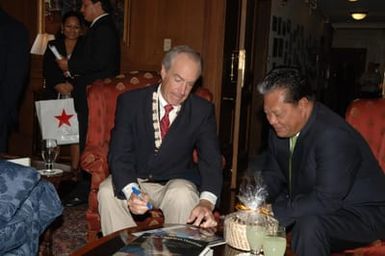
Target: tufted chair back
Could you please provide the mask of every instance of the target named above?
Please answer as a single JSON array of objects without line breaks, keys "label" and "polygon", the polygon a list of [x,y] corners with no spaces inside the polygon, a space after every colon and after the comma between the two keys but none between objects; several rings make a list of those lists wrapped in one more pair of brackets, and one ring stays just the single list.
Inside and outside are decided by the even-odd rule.
[{"label": "tufted chair back", "polygon": [[[81,157],[81,165],[83,169],[91,174],[91,186],[88,201],[88,209],[86,214],[86,218],[88,222],[88,241],[95,240],[100,230],[100,217],[98,211],[97,195],[100,183],[110,174],[107,160],[110,138],[110,132],[114,125],[117,96],[126,91],[155,84],[161,80],[160,75],[156,72],[135,71],[112,79],[98,80],[88,87],[87,94],[89,113],[87,138],[85,148]],[[161,211],[157,210],[149,211],[149,215],[137,221],[137,225],[157,225],[163,223],[163,217]],[[198,95],[212,102],[213,96],[209,90],[204,88],[199,88],[194,92]],[[198,157],[195,151],[193,157],[196,162]]]},{"label": "tufted chair back", "polygon": [[346,113],[346,121],[352,125],[356,130],[358,130],[368,143],[371,149],[379,163],[383,171],[385,172],[385,99],[379,98],[381,99],[358,99],[352,102],[349,106]]}]

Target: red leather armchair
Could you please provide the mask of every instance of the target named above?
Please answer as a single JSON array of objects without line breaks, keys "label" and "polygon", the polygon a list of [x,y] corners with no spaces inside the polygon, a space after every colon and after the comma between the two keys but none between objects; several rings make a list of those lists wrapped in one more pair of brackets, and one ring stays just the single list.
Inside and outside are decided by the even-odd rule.
[{"label": "red leather armchair", "polygon": [[[110,174],[107,157],[110,139],[110,130],[113,128],[115,115],[116,102],[118,95],[126,91],[154,84],[160,81],[160,75],[155,72],[136,71],[113,79],[100,80],[95,82],[88,88],[87,97],[89,110],[88,131],[86,145],[81,157],[81,164],[82,168],[91,174],[91,187],[88,202],[88,209],[86,214],[86,218],[88,222],[88,241],[95,240],[101,229],[100,224],[100,217],[98,211],[97,195],[100,183]],[[158,210],[154,210],[150,212],[150,218],[146,218],[140,222],[137,222],[138,225],[155,225],[163,223],[163,214]],[[212,102],[213,96],[209,90],[204,88],[198,88],[195,93],[200,96]],[[192,158],[196,161],[198,157],[195,151]]]},{"label": "red leather armchair", "polygon": [[358,130],[368,143],[379,163],[383,171],[385,172],[385,99],[382,98],[378,99],[358,99],[352,102],[348,107],[346,114],[346,121],[352,125],[356,130]]},{"label": "red leather armchair", "polygon": [[[363,136],[370,146],[382,169],[385,173],[385,99],[358,99],[349,104],[346,114],[346,121],[352,125]],[[347,250],[342,254],[334,254],[337,255],[367,256],[381,256],[385,255],[385,241],[374,241],[371,245],[351,250]]]}]

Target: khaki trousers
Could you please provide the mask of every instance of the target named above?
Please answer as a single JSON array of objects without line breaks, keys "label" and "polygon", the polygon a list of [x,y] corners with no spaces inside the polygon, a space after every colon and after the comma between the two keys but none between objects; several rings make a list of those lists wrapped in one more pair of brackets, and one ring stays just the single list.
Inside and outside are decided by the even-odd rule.
[{"label": "khaki trousers", "polygon": [[[185,224],[187,221],[193,208],[198,204],[199,200],[198,190],[192,182],[182,179],[176,179],[168,181],[165,185],[149,182],[139,179],[138,182],[142,191],[146,193],[150,196],[152,205],[156,208],[160,208],[163,212],[165,217],[165,223]],[[98,194],[99,210],[101,218],[101,226],[103,235],[107,235],[118,230],[136,226],[127,205],[127,200],[121,200],[114,196],[111,175],[109,175],[100,185]]]}]

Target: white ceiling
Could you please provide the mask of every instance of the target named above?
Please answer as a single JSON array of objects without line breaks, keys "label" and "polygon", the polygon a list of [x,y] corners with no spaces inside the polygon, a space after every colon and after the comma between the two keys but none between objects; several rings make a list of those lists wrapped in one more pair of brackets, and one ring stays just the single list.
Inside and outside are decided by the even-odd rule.
[{"label": "white ceiling", "polygon": [[[385,28],[385,0],[359,0],[355,2],[350,2],[347,0],[317,0],[317,7],[323,15],[327,21],[331,23],[335,27],[368,27],[379,28],[377,27]],[[367,17],[361,21],[356,21],[351,18],[350,13],[352,11],[367,11],[368,13]]]}]

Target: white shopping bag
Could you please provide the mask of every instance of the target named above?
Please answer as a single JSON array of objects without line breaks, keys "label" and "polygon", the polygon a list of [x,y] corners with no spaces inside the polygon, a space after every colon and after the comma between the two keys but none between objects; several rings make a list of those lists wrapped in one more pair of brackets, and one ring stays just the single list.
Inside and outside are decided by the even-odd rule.
[{"label": "white shopping bag", "polygon": [[40,126],[42,134],[42,138],[45,139],[52,138],[56,139],[59,145],[79,143],[79,137],[78,120],[77,115],[75,111],[74,105],[73,98],[65,98],[67,99],[48,100],[36,101],[35,103],[36,111]]}]

